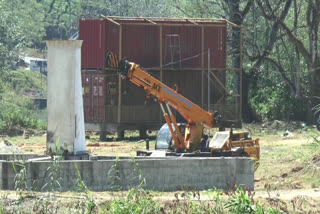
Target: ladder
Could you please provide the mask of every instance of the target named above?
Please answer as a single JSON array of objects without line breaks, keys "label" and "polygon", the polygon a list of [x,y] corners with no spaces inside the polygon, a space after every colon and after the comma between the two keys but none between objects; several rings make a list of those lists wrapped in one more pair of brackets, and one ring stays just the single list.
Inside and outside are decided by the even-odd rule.
[{"label": "ladder", "polygon": [[[177,64],[179,65],[179,69],[181,70],[181,48],[180,39],[180,35],[176,34],[168,34],[166,35],[165,44],[165,65],[169,64],[172,68]],[[176,64],[175,62],[179,61]]]}]

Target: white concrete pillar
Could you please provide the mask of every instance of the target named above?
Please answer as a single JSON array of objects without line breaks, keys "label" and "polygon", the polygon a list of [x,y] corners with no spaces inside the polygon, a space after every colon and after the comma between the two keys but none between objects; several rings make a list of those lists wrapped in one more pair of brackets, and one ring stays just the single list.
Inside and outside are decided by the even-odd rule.
[{"label": "white concrete pillar", "polygon": [[[81,50],[82,40],[54,40],[52,41],[46,41],[48,49],[48,58],[47,95],[47,115],[48,119],[47,130],[47,153],[56,152],[70,155],[85,154],[85,135],[84,122],[83,103],[81,81]],[[60,150],[61,151],[56,151],[56,141]]]}]

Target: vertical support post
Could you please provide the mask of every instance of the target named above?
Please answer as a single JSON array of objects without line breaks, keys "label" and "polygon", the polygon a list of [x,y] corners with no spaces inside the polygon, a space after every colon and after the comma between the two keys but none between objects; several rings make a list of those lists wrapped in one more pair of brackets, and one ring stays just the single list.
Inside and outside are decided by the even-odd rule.
[{"label": "vertical support post", "polygon": [[203,109],[204,103],[204,26],[201,26],[201,67],[202,71],[201,80],[201,105]]},{"label": "vertical support post", "polygon": [[162,36],[163,32],[163,27],[164,26],[160,25],[159,40],[160,45],[159,43],[160,48],[159,46],[160,52],[160,80],[162,83],[163,79],[163,40]]},{"label": "vertical support post", "polygon": [[[159,30],[159,46],[160,54],[159,52],[160,56],[160,81],[163,82],[163,35],[162,37],[163,33],[163,25],[160,25]],[[161,119],[163,118],[161,112],[161,111],[160,109],[159,120],[160,122],[164,121]]]},{"label": "vertical support post", "polygon": [[[118,105],[117,118],[117,122],[120,123],[121,121],[121,105],[122,101],[121,96],[122,96],[121,89],[122,88],[121,83],[122,83],[121,80],[121,76],[119,73],[118,78]],[[120,25],[119,28],[119,60],[121,60],[122,56],[122,25]]]},{"label": "vertical support post", "polygon": [[[58,40],[54,41],[46,41],[48,48],[48,69],[47,88],[48,100],[47,116],[48,120],[47,129],[47,154],[57,153],[56,142],[59,139],[59,148],[64,151],[64,155],[74,155],[85,154],[86,150],[85,139],[84,114],[83,107],[83,100],[81,82],[81,52],[82,40]],[[56,86],[58,82],[59,87]]]},{"label": "vertical support post", "polygon": [[242,26],[240,26],[240,54],[239,52],[240,56],[240,104],[239,111],[240,109],[239,118],[241,122],[242,120],[242,86],[243,70],[242,59],[243,61],[242,57],[243,55],[243,51],[242,36],[243,36],[242,33]]},{"label": "vertical support post", "polygon": [[208,50],[208,81],[207,86],[208,84],[207,88],[208,86],[208,93],[207,91],[208,95],[207,102],[208,108],[208,112],[210,109],[210,71],[211,73],[210,66],[211,68],[210,61],[210,47]]}]

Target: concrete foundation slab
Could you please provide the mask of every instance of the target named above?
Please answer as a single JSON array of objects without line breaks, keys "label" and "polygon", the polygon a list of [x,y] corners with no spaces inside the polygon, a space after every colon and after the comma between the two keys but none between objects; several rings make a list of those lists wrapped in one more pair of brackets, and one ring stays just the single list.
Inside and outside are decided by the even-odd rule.
[{"label": "concrete foundation slab", "polygon": [[[88,188],[93,191],[122,190],[126,190],[135,187],[141,183],[140,177],[146,178],[145,189],[161,191],[174,191],[184,189],[197,189],[201,190],[215,188],[226,190],[235,185],[243,185],[246,189],[254,190],[254,169],[253,160],[249,158],[180,158],[173,157],[159,158],[156,157],[152,158],[148,157],[133,159],[129,157],[116,160],[115,157],[103,160],[96,156],[93,160],[75,160],[55,162],[49,161],[42,161],[34,162],[26,161],[24,165],[27,175],[26,181],[30,189],[41,191],[53,190],[52,187],[49,174],[55,170],[55,178],[61,186],[54,190],[68,191],[77,189],[76,183],[78,176],[75,165],[79,170],[83,181]],[[2,161],[0,163],[0,170],[1,174],[0,183],[0,189],[5,190],[14,190],[15,178],[15,173],[13,167],[14,161]],[[21,169],[21,166],[16,165],[17,170]],[[141,176],[137,173],[141,170]]]}]

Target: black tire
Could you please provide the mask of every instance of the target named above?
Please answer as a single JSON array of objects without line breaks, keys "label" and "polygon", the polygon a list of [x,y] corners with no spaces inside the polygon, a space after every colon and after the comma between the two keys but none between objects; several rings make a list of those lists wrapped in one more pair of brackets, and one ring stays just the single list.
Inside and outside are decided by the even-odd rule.
[{"label": "black tire", "polygon": [[105,131],[100,131],[99,136],[100,141],[102,142],[106,142],[107,140],[107,132]]},{"label": "black tire", "polygon": [[125,135],[124,130],[118,130],[117,132],[117,136],[119,140],[123,140],[124,138],[124,133]]},{"label": "black tire", "polygon": [[144,129],[140,129],[139,131],[139,135],[140,139],[146,139],[147,134],[146,136],[146,130]]}]

